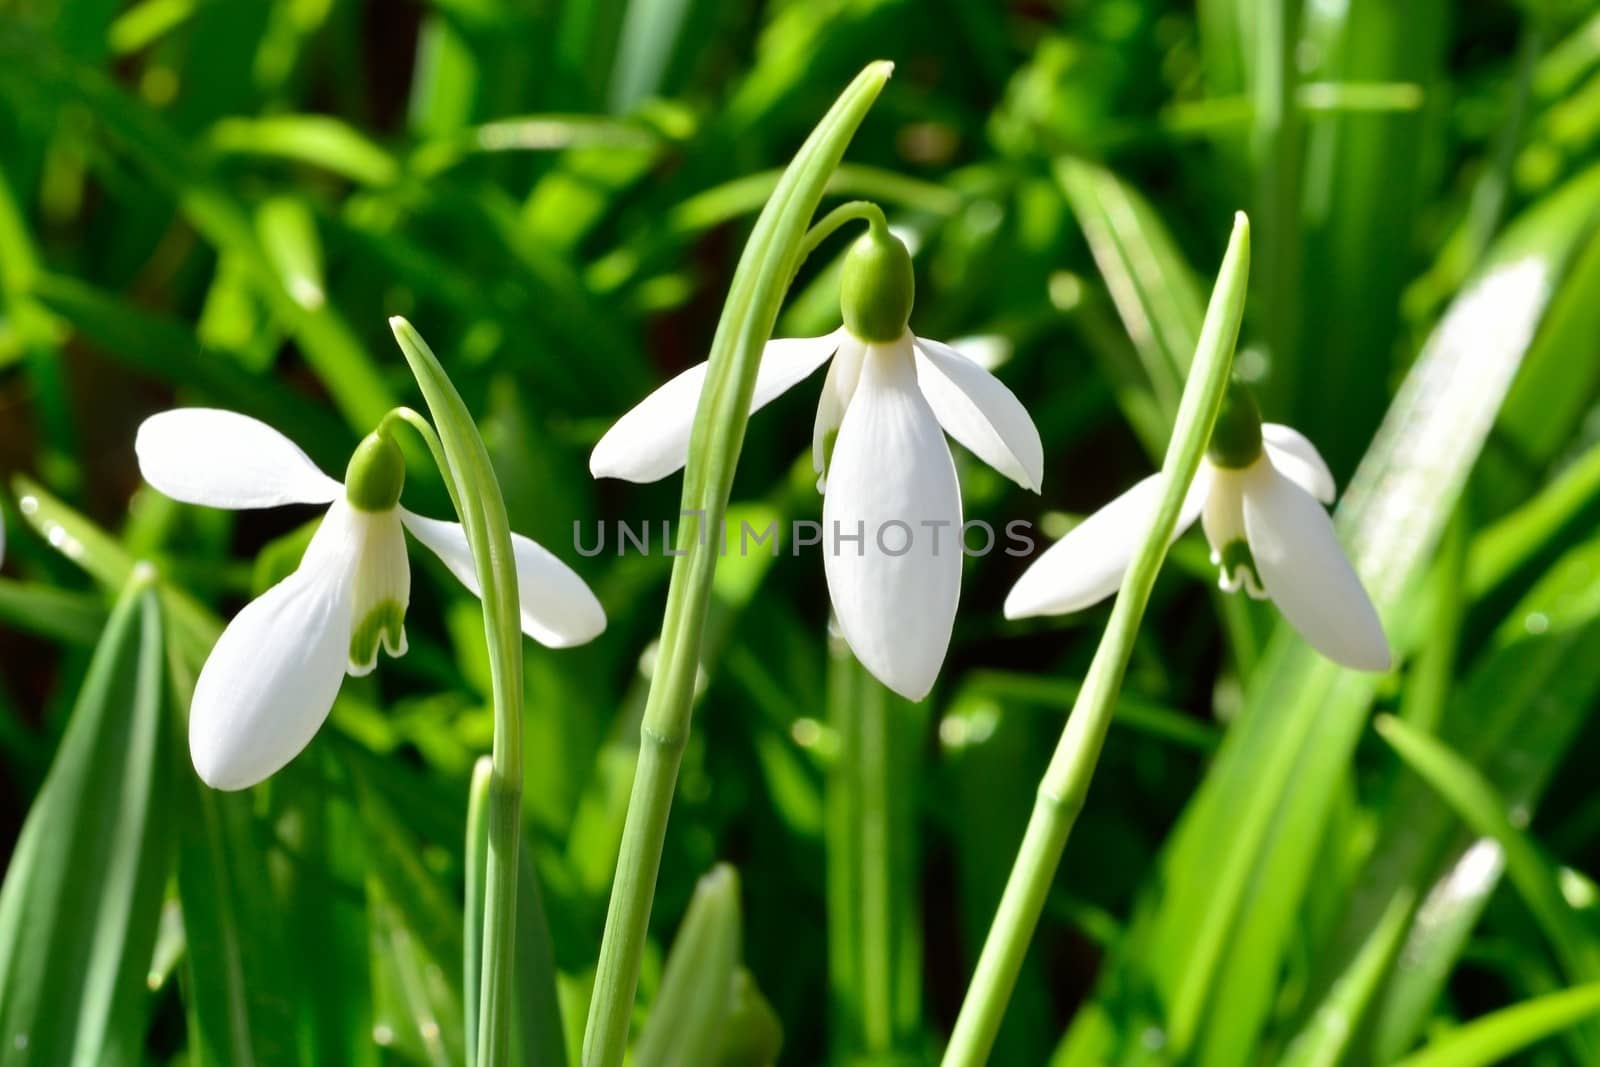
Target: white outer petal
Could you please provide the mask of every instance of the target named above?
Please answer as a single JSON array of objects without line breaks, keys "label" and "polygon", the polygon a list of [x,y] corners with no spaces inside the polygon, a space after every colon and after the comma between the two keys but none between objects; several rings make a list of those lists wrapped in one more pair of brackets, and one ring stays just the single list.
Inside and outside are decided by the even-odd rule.
[{"label": "white outer petal", "polygon": [[1336,485],[1331,472],[1315,446],[1303,435],[1289,427],[1281,424],[1263,423],[1262,436],[1266,452],[1276,468],[1322,503],[1331,505],[1336,498]]},{"label": "white outer petal", "polygon": [[[702,363],[681,372],[623,415],[596,444],[589,462],[593,477],[612,477],[638,483],[653,482],[674,473],[686,463],[696,410],[707,374],[708,363]],[[812,373],[832,356],[839,343],[840,330],[822,337],[772,340],[764,348],[752,398],[752,414]]]},{"label": "white outer petal", "polygon": [[283,767],[308,744],[327,717],[346,671],[351,627],[351,571],[359,545],[346,502],[335,501],[296,571],[245,607],[227,626],[205,662],[196,684],[188,725],[191,758],[201,779],[214,788],[233,791],[255,785]]},{"label": "white outer petal", "polygon": [[1307,642],[1333,661],[1361,670],[1384,671],[1390,667],[1391,653],[1377,613],[1338,541],[1332,523],[1321,505],[1307,492],[1267,463],[1253,467],[1244,492],[1244,516],[1248,542],[1264,587],[1283,615]]},{"label": "white outer petal", "polygon": [[288,438],[263,422],[231,411],[203,408],[185,408],[160,413],[145,420],[137,432],[135,448],[144,480],[165,495],[184,502],[228,509],[264,508],[294,503],[330,503],[342,495],[342,484],[320,471],[307,455]]},{"label": "white outer petal", "polygon": [[[546,647],[561,648],[587,643],[605,629],[606,619],[602,606],[582,578],[546,549],[526,537],[512,533],[513,554],[517,572],[522,631]],[[442,560],[450,572],[473,594],[481,596],[477,574],[462,525],[423,517],[401,508],[401,520],[411,533]]]},{"label": "white outer petal", "polygon": [[829,436],[836,433],[841,426],[845,413],[857,387],[866,346],[848,333],[842,333],[838,349],[829,367],[824,383],[814,422],[813,435],[813,468],[818,477],[818,492],[825,492]]},{"label": "white outer petal", "polygon": [[[856,392],[847,409],[836,443],[823,505],[823,549],[827,581],[839,626],[859,661],[885,685],[910,700],[921,700],[931,689],[947,652],[959,597],[962,560],[960,543],[961,503],[954,465],[943,432],[917,385],[909,343],[868,350]],[[853,536],[859,529],[864,535],[859,545],[837,535]],[[945,524],[941,527],[924,527],[924,522]]]},{"label": "white outer petal", "polygon": [[[1038,557],[1019,578],[1006,598],[1003,611],[1008,620],[1081,611],[1115,593],[1159,506],[1166,478],[1158,473],[1145,478],[1086,519]],[[1203,508],[1211,487],[1211,467],[1202,463],[1182,504],[1171,540],[1175,540],[1194,523]]]},{"label": "white outer petal", "polygon": [[1035,423],[1014,393],[990,372],[949,346],[919,337],[915,339],[918,383],[944,430],[990,466],[1027,489],[1039,492],[1042,484],[1043,448]]}]

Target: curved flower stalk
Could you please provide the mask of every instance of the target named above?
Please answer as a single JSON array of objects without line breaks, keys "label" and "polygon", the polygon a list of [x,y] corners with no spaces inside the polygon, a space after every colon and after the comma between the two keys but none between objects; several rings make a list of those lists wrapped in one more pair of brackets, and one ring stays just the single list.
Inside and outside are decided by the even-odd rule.
[{"label": "curved flower stalk", "polygon": [[[308,744],[328,715],[345,674],[364,675],[375,667],[380,646],[393,658],[406,653],[404,618],[409,601],[410,571],[403,530],[434,552],[471,593],[480,594],[474,563],[462,525],[420,517],[399,505],[405,462],[385,423],[361,442],[352,457],[344,483],[327,476],[288,438],[258,420],[224,410],[193,408],[158,413],[141,424],[135,446],[143,477],[158,491],[183,502],[236,510],[295,504],[327,504],[327,511],[296,570],[248,605],[228,624],[206,661],[195,686],[189,726],[190,755],[201,778],[215,789],[238,790],[258,783],[284,766]],[[524,632],[546,646],[563,647],[584,643],[604,630],[603,607],[578,575],[540,545],[519,535],[513,538]]]},{"label": "curved flower stalk", "polygon": [[[1174,540],[1199,519],[1220,573],[1219,585],[1226,593],[1242,590],[1255,599],[1271,599],[1299,634],[1330,660],[1355,669],[1381,672],[1390,668],[1391,653],[1377,612],[1339,543],[1325,506],[1333,504],[1337,492],[1331,473],[1311,441],[1287,426],[1262,422],[1248,388],[1236,380],[1231,383],[1206,456],[1183,502]],[[1162,475],[1147,477],[1080,524],[1033,562],[1010,592],[1003,608],[1008,619],[1068,613],[1094,604],[1117,591],[1139,537],[1165,487]]]},{"label": "curved flower stalk", "polygon": [[[824,498],[822,544],[828,585],[839,627],[861,664],[887,686],[908,699],[921,700],[931,690],[948,648],[960,593],[962,501],[946,433],[1000,473],[1035,493],[1042,487],[1043,451],[1037,428],[1015,394],[984,368],[948,345],[916,336],[907,328],[913,297],[911,256],[873,208],[869,232],[852,247],[845,260],[841,292],[842,327],[822,337],[772,340],[764,349],[750,407],[752,413],[829,364],[813,428],[813,463]],[[646,483],[669,476],[685,465],[696,404],[708,371],[704,362],[679,374],[624,415],[595,446],[590,464],[593,475]]]}]

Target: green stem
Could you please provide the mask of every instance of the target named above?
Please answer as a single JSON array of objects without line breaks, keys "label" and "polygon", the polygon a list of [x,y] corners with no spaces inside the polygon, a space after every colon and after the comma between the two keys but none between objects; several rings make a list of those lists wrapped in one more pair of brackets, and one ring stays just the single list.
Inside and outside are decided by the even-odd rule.
[{"label": "green stem", "polygon": [[454,509],[459,516],[462,511],[462,504],[454,478],[449,473],[449,462],[441,442],[433,427],[423,415],[408,407],[401,406],[391,409],[379,423],[378,433],[393,436],[394,424],[398,422],[411,426],[423,440],[437,468],[440,472]]},{"label": "green stem", "polygon": [[856,220],[867,221],[872,229],[887,234],[886,216],[878,205],[869,201],[850,201],[834,209],[807,232],[796,261],[796,272],[818,247],[844,225]]},{"label": "green stem", "polygon": [[841,1062],[860,1057],[879,1058],[910,1050],[920,1029],[920,973],[913,866],[915,851],[911,784],[901,777],[916,765],[910,738],[917,735],[918,709],[895,698],[863,668],[840,641],[832,653],[828,717],[840,743],[827,780],[828,822],[826,848],[833,1053]]},{"label": "green stem", "polygon": [[1300,243],[1302,120],[1296,101],[1298,74],[1294,53],[1300,38],[1300,0],[1264,0],[1256,9],[1255,39],[1257,51],[1254,78],[1255,125],[1251,137],[1257,187],[1256,215],[1262,226],[1261,270],[1263,331],[1273,366],[1272,388],[1281,408],[1290,409],[1297,395],[1295,348],[1300,317],[1301,278]]},{"label": "green stem", "polygon": [[861,929],[865,937],[861,946],[863,1029],[866,1051],[875,1055],[891,1051],[894,1041],[895,923],[892,861],[894,822],[889,789],[891,750],[888,699],[883,689],[862,679],[851,708],[856,714],[854,748],[859,835],[861,887]]},{"label": "green stem", "polygon": [[698,404],[684,477],[678,558],[674,561],[656,663],[641,727],[641,747],[625,823],[585,1035],[583,1062],[590,1067],[614,1067],[622,1062],[679,763],[688,736],[703,633],[720,546],[711,539],[719,533],[743,439],[762,350],[771,335],[783,296],[793,278],[806,230],[845,148],[893,69],[890,63],[873,63],[852,82],[798,152],[757,221],[734,276],[709,357],[709,374]]},{"label": "green stem", "polygon": [[488,808],[493,771],[492,759],[480,758],[475,765],[470,785],[465,848],[465,903],[463,932],[465,1032],[468,1064],[476,1061],[479,1009],[481,988],[482,940],[488,845]]},{"label": "green stem", "polygon": [[400,418],[419,429],[440,467],[472,552],[481,593],[488,649],[494,719],[492,762],[487,801],[488,845],[484,884],[481,976],[479,991],[477,1067],[498,1067],[509,1062],[522,779],[522,641],[517,576],[503,497],[485,446],[467,408],[428,345],[408,322],[396,316],[389,323],[426,400],[437,434],[417,413],[397,408],[383,418]]},{"label": "green stem", "polygon": [[1037,794],[1036,803],[944,1057],[945,1067],[981,1066],[987,1059],[1077,815],[1082,809],[1099,758],[1140,622],[1175,528],[1179,510],[1205,450],[1229,376],[1244,301],[1249,259],[1249,225],[1240,213],[1217,278],[1162,470],[1167,482],[1161,504],[1125,576],[1107,626]]}]

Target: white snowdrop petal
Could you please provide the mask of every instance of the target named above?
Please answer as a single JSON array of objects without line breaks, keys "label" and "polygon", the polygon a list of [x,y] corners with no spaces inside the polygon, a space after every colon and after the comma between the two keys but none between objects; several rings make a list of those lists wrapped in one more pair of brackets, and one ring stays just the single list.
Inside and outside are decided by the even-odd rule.
[{"label": "white snowdrop petal", "polygon": [[818,491],[825,491],[828,454],[858,383],[865,349],[863,343],[846,333],[841,335],[839,346],[826,375],[814,422],[813,437],[813,467],[818,476]]},{"label": "white snowdrop petal", "polygon": [[1211,486],[1201,513],[1202,528],[1211,552],[1212,562],[1219,563],[1222,552],[1229,544],[1246,538],[1243,516],[1243,473],[1234,470],[1213,468]]},{"label": "white snowdrop petal", "polygon": [[295,503],[330,503],[342,494],[342,484],[320,471],[307,455],[288,438],[263,422],[231,411],[203,408],[185,408],[160,413],[145,420],[137,432],[135,450],[144,479],[163,494],[183,502],[229,509],[263,508]]},{"label": "white snowdrop petal", "polygon": [[931,690],[947,652],[959,597],[962,556],[960,541],[961,503],[953,461],[936,417],[918,388],[909,345],[868,349],[856,391],[847,409],[835,444],[823,506],[823,548],[827,581],[839,627],[860,662],[885,685],[910,700],[920,700]]},{"label": "white snowdrop petal", "polygon": [[[580,576],[546,549],[526,537],[512,533],[512,545],[518,580],[522,632],[549,648],[562,648],[586,643],[603,631],[607,622],[602,605]],[[451,572],[472,594],[481,596],[481,589],[464,529],[460,524],[430,519],[400,508],[402,522],[418,540],[436,554]]]},{"label": "white snowdrop petal", "polygon": [[1374,671],[1388,670],[1391,660],[1390,650],[1374,606],[1346,557],[1327,513],[1311,495],[1267,463],[1254,468],[1244,490],[1243,511],[1249,546],[1266,591],[1288,621],[1306,641],[1330,659],[1353,668]]},{"label": "white snowdrop petal", "polygon": [[[1068,613],[1085,609],[1115,593],[1149,528],[1164,491],[1165,477],[1159,473],[1145,478],[1086,519],[1038,557],[1016,582],[1006,599],[1003,612],[1008,619]],[[1202,464],[1185,497],[1172,535],[1174,541],[1195,522],[1206,502],[1212,479],[1210,468]]]},{"label": "white snowdrop petal", "polygon": [[1037,428],[1022,403],[1009,388],[987,370],[949,346],[919,337],[915,339],[918,383],[945,431],[986,463],[1025,488],[1038,492],[1042,486],[1043,448]]},{"label": "white snowdrop petal", "polygon": [[[596,444],[589,462],[593,477],[612,477],[638,483],[654,482],[679,470],[686,462],[695,413],[706,378],[708,363],[701,363],[678,374],[622,416]],[[838,332],[820,337],[772,340],[764,349],[751,402],[752,414],[808,376],[832,356],[839,343]]]},{"label": "white snowdrop petal", "polygon": [[349,646],[349,673],[360,676],[375,669],[380,644],[391,657],[399,658],[407,651],[404,622],[410,596],[410,570],[399,509],[367,513],[351,507],[350,516],[361,546],[352,573],[352,634]]},{"label": "white snowdrop petal", "polygon": [[248,605],[227,626],[208,657],[197,681],[190,713],[189,742],[192,761],[201,779],[214,788],[233,791],[255,785],[283,767],[308,744],[329,714],[348,664],[351,627],[351,572],[357,547],[343,500],[331,507],[297,570]]},{"label": "white snowdrop petal", "polygon": [[1282,473],[1322,503],[1331,505],[1336,498],[1336,485],[1331,472],[1317,449],[1304,435],[1286,425],[1265,423],[1261,426],[1265,449],[1274,466]]}]

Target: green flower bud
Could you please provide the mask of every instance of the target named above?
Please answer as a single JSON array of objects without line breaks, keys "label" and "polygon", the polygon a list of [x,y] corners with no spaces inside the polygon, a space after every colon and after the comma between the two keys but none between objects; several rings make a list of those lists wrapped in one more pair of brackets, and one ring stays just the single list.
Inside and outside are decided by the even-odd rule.
[{"label": "green flower bud", "polygon": [[352,506],[363,511],[376,512],[388,511],[398,504],[405,477],[404,456],[392,438],[380,430],[370,434],[358,445],[347,468],[345,482],[347,499]]},{"label": "green flower bud", "polygon": [[910,255],[904,244],[875,222],[865,235],[856,241],[847,253],[843,265],[840,299],[843,322],[851,334],[862,341],[885,344],[899,340],[906,331],[914,300],[914,274]]},{"label": "green flower bud", "polygon": [[1262,454],[1261,417],[1252,393],[1240,379],[1233,378],[1225,391],[1212,433],[1207,455],[1211,462],[1220,468],[1241,469],[1251,466]]}]

